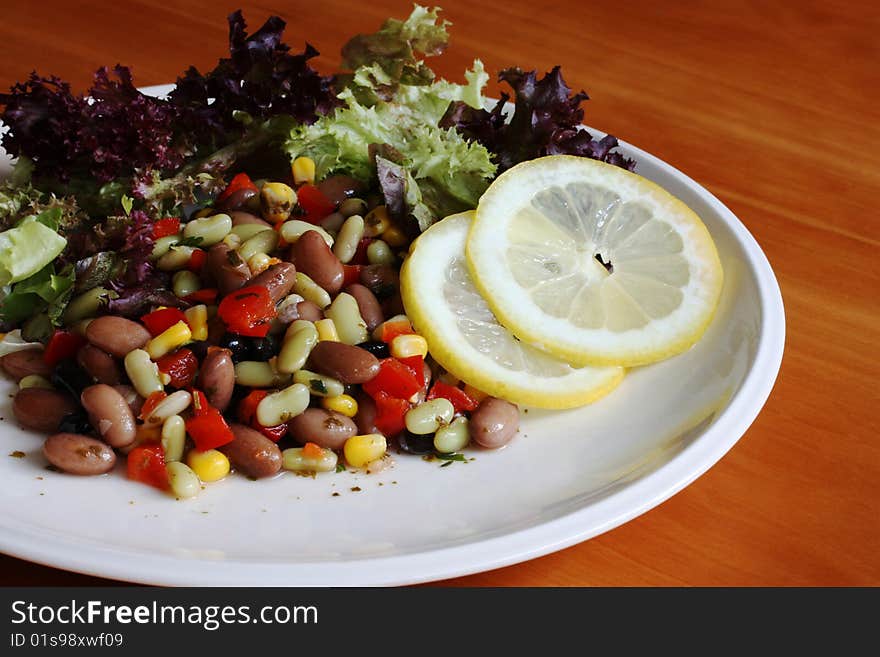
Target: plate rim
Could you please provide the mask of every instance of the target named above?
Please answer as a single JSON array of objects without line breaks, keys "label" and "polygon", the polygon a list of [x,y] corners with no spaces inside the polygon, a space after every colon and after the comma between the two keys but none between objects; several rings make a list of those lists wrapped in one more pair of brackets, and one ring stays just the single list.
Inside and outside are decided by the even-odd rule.
[{"label": "plate rim", "polygon": [[[741,220],[709,190],[669,163],[621,139],[620,146],[629,155],[663,170],[717,211],[745,256],[756,283],[761,313],[757,345],[752,366],[724,410],[705,432],[665,463],[598,501],[533,526],[462,544],[387,557],[352,558],[337,562],[286,562],[258,563],[233,559],[215,560],[150,554],[131,549],[93,545],[77,546],[75,539],[63,537],[47,543],[27,531],[0,535],[0,552],[51,567],[133,583],[169,586],[397,586],[423,583],[488,571],[544,556],[605,533],[649,511],[685,488],[711,468],[741,439],[765,405],[776,382],[783,357],[785,338],[785,312],[779,283],[765,254]],[[165,94],[175,86],[168,84],[143,87],[142,92],[152,95]],[[586,130],[602,135],[602,131],[585,125]]]}]

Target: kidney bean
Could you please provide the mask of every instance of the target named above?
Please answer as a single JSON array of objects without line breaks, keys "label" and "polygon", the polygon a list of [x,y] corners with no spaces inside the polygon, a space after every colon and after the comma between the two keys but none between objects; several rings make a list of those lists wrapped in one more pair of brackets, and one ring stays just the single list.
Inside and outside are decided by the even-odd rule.
[{"label": "kidney bean", "polygon": [[337,232],[345,221],[346,217],[339,212],[334,212],[328,215],[320,221],[320,226],[329,232]]},{"label": "kidney bean", "polygon": [[112,470],[116,462],[116,456],[112,448],[103,442],[87,436],[73,433],[56,433],[45,440],[42,450],[45,457],[51,464],[61,470],[70,474],[86,476],[102,474]]},{"label": "kidney bean", "polygon": [[250,206],[250,201],[258,195],[258,192],[249,188],[242,188],[233,192],[226,198],[216,204],[216,208],[223,211],[236,210]]},{"label": "kidney bean", "polygon": [[361,284],[351,284],[344,290],[355,298],[362,318],[366,323],[368,331],[372,332],[377,326],[383,322],[385,318],[380,305],[374,294],[368,288]]},{"label": "kidney bean", "polygon": [[360,275],[360,282],[372,292],[378,300],[384,300],[394,295],[399,289],[399,277],[397,271],[393,268],[387,265],[376,264],[364,267]]},{"label": "kidney bean", "polygon": [[251,276],[250,268],[240,257],[236,251],[232,250],[225,243],[219,243],[209,248],[205,266],[205,273],[215,282],[221,295],[225,295],[242,288]]},{"label": "kidney bean", "polygon": [[100,349],[88,343],[80,349],[77,354],[77,362],[96,382],[111,385],[117,385],[121,383],[122,375],[119,366],[113,357]]},{"label": "kidney bean", "polygon": [[310,408],[288,421],[288,428],[291,436],[301,444],[312,442],[322,447],[335,450],[341,449],[346,440],[357,433],[357,426],[353,420],[340,413],[319,408]]},{"label": "kidney bean", "polygon": [[289,294],[296,280],[296,267],[292,264],[287,262],[283,262],[271,266],[247,282],[247,286],[256,285],[260,285],[266,287],[273,302],[277,303],[282,299]]},{"label": "kidney bean", "polygon": [[311,301],[305,300],[298,303],[296,307],[298,312],[298,318],[314,322],[324,318],[323,312],[319,306]]},{"label": "kidney bean", "polygon": [[225,324],[219,317],[216,316],[208,320],[208,334],[206,342],[209,346],[216,346],[221,344],[227,332]]},{"label": "kidney bean", "polygon": [[317,186],[320,191],[331,201],[337,205],[346,199],[354,196],[365,189],[362,182],[349,176],[341,175],[332,175],[323,179]]},{"label": "kidney bean", "polygon": [[292,248],[293,259],[298,270],[307,275],[332,296],[340,291],[344,278],[344,272],[343,265],[317,231],[306,231],[294,244]]},{"label": "kidney bean", "polygon": [[494,397],[486,397],[471,415],[469,422],[470,437],[478,444],[486,448],[493,449],[506,445],[516,434],[519,424],[519,410],[516,404]]},{"label": "kidney bean", "polygon": [[143,347],[151,338],[149,331],[142,325],[126,318],[108,315],[96,318],[90,322],[86,330],[86,339],[94,346],[109,354],[118,358],[124,358],[130,351]]},{"label": "kidney bean", "polygon": [[124,384],[113,386],[116,391],[120,393],[125,400],[135,417],[139,416],[145,400],[137,392],[132,386]]},{"label": "kidney bean", "polygon": [[254,224],[268,226],[272,226],[270,224],[258,216],[250,212],[239,210],[233,210],[228,212],[228,213],[232,220],[233,226],[236,226],[248,224]]},{"label": "kidney bean", "polygon": [[134,441],[136,434],[135,418],[125,398],[114,388],[105,384],[97,384],[84,389],[81,395],[81,402],[88,414],[92,425],[105,442],[114,447],[125,447]]},{"label": "kidney bean", "polygon": [[36,387],[22,389],[17,392],[13,400],[13,412],[17,420],[23,427],[46,433],[56,432],[61,421],[66,415],[73,413],[77,410],[77,405],[71,397],[57,390]]},{"label": "kidney bean", "polygon": [[33,348],[29,348],[9,353],[0,358],[0,366],[6,373],[17,381],[19,381],[26,376],[33,375],[38,375],[48,379],[51,375],[52,371],[52,367],[45,362],[43,357],[44,353],[43,349]]},{"label": "kidney bean", "polygon": [[356,414],[353,418],[358,428],[358,434],[362,435],[366,435],[374,433],[381,433],[375,426],[375,418],[377,411],[375,402],[369,395],[362,391],[358,391],[354,396],[358,404],[358,410]]},{"label": "kidney bean", "polygon": [[357,384],[364,383],[375,377],[379,370],[379,361],[374,355],[359,347],[345,344],[341,342],[322,340],[317,343],[310,353],[309,359],[310,367],[319,373],[335,378],[345,384]]},{"label": "kidney bean", "polygon": [[241,424],[233,423],[229,425],[235,440],[219,448],[229,459],[233,466],[247,476],[258,478],[262,478],[274,475],[281,469],[282,461],[281,452],[277,445],[257,431]]},{"label": "kidney bean", "polygon": [[203,390],[210,404],[221,411],[225,411],[229,404],[232,397],[235,380],[234,364],[232,358],[232,352],[228,349],[210,349],[202,363],[199,375],[199,388]]},{"label": "kidney bean", "polygon": [[381,307],[386,317],[391,317],[402,314],[406,314],[406,310],[403,304],[401,296],[399,293],[394,293],[392,296],[381,301]]}]

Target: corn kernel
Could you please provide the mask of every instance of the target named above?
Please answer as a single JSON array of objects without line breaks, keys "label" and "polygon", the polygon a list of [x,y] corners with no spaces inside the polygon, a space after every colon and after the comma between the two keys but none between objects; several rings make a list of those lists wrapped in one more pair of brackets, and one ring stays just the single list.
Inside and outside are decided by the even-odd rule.
[{"label": "corn kernel", "polygon": [[407,244],[409,240],[399,227],[392,225],[387,228],[382,234],[383,241],[391,247],[401,247]]},{"label": "corn kernel", "polygon": [[208,315],[206,306],[202,304],[188,308],[184,312],[186,321],[190,328],[193,341],[202,341],[207,339],[208,335],[207,317]]},{"label": "corn kernel", "polygon": [[213,482],[223,479],[230,471],[230,463],[227,457],[221,452],[215,449],[211,449],[203,451],[192,449],[187,455],[187,463],[199,478],[202,482]]},{"label": "corn kernel", "polygon": [[365,225],[364,236],[369,237],[377,237],[387,230],[391,226],[391,222],[389,216],[386,206],[381,205],[370,211],[364,218]]},{"label": "corn kernel", "polygon": [[146,343],[145,349],[151,359],[156,360],[192,340],[192,332],[185,321],[180,321]]},{"label": "corn kernel", "polygon": [[315,322],[315,327],[318,333],[318,337],[319,341],[331,341],[338,342],[339,340],[339,336],[334,321],[328,317]]},{"label": "corn kernel", "polygon": [[343,450],[346,461],[354,467],[364,467],[374,461],[381,458],[385,455],[387,448],[386,440],[384,436],[380,434],[365,434],[354,436],[348,439],[344,444]]},{"label": "corn kernel", "polygon": [[345,394],[336,396],[330,397],[325,397],[321,399],[321,404],[323,408],[329,411],[337,412],[345,416],[352,418],[358,413],[358,403],[352,396]]},{"label": "corn kernel", "polygon": [[424,337],[416,334],[404,334],[394,337],[390,344],[390,352],[393,357],[400,359],[416,356],[426,357],[428,352],[428,347],[427,342]]},{"label": "corn kernel", "polygon": [[268,221],[272,223],[279,223],[287,220],[297,200],[296,192],[292,188],[285,184],[280,182],[266,182],[261,189],[261,197],[263,209],[263,217]]},{"label": "corn kernel", "polygon": [[316,166],[314,161],[308,157],[297,157],[292,164],[292,172],[295,184],[313,184],[315,179],[316,171]]}]

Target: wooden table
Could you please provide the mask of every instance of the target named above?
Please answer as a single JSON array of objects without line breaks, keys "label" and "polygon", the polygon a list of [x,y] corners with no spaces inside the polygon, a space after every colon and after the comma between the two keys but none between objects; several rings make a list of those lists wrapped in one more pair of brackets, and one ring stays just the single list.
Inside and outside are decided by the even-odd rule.
[{"label": "wooden table", "polygon": [[[822,0],[656,2],[649,0],[558,0],[550,11],[524,0],[495,3],[447,0],[444,13],[454,24],[449,52],[431,63],[440,74],[455,79],[477,55],[492,73],[513,64],[545,71],[560,63],[571,87],[588,89],[587,122],[652,152],[702,183],[737,214],[765,251],[780,281],[787,312],[787,345],[781,373],[766,407],[739,443],[708,473],[658,508],[591,541],[530,562],[446,582],[453,585],[605,586],[674,585],[880,585],[880,368],[876,350],[880,340],[880,210],[880,14],[873,2]],[[65,78],[84,90],[95,67],[120,62],[131,65],[139,85],[171,82],[189,63],[207,71],[225,51],[225,15],[236,5],[198,0],[122,0],[112,3],[89,0],[5,0],[0,25],[0,87],[6,88],[35,69]],[[322,51],[318,66],[328,73],[339,64],[339,48],[349,34],[376,28],[385,17],[407,15],[410,0],[321,0],[280,3],[243,2],[246,17],[254,28],[273,12],[288,20],[287,41],[298,49],[306,39]],[[0,556],[0,583],[25,585],[87,585],[107,582]]]}]

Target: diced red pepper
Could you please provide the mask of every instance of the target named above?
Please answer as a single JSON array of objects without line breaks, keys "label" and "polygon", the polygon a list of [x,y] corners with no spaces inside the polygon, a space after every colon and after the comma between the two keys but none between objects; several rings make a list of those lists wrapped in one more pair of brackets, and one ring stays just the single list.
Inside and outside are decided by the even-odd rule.
[{"label": "diced red pepper", "polygon": [[361,265],[361,266],[369,264],[367,253],[368,246],[374,241],[373,238],[362,238],[358,244],[355,252],[348,264],[357,265]]},{"label": "diced red pepper", "polygon": [[384,322],[380,327],[379,339],[383,342],[390,343],[393,339],[399,335],[414,334],[415,332],[407,318],[401,320]]},{"label": "diced red pepper", "polygon": [[193,411],[196,416],[204,415],[210,412],[211,407],[208,402],[205,394],[198,389],[192,388],[190,391],[193,398]]},{"label": "diced red pepper", "polygon": [[233,178],[221,194],[216,199],[217,202],[222,202],[234,193],[243,189],[250,189],[257,193],[259,190],[246,173],[239,173],[233,177]]},{"label": "diced red pepper", "polygon": [[344,276],[342,285],[345,287],[359,282],[361,273],[363,266],[361,265],[351,265],[347,264],[343,266]]},{"label": "diced red pepper", "polygon": [[153,226],[153,239],[159,239],[168,236],[177,234],[180,229],[180,219],[176,217],[168,217],[158,220]]},{"label": "diced red pepper", "polygon": [[80,348],[86,344],[85,338],[78,334],[59,329],[54,331],[43,353],[44,362],[49,366],[53,367],[58,363],[63,360],[74,357]]},{"label": "diced red pepper", "polygon": [[150,485],[162,490],[168,490],[170,486],[168,475],[165,466],[165,460],[164,451],[160,443],[135,447],[127,456],[127,475],[129,479]]},{"label": "diced red pepper", "polygon": [[152,336],[157,336],[172,326],[181,321],[186,322],[186,318],[183,312],[176,308],[162,308],[144,315],[140,318]]},{"label": "diced red pepper", "polygon": [[188,262],[187,267],[188,270],[196,273],[200,272],[206,260],[207,256],[206,251],[199,249],[195,249],[192,253]]},{"label": "diced red pepper", "polygon": [[379,393],[384,393],[392,397],[405,400],[421,390],[424,382],[423,377],[417,374],[407,365],[394,358],[388,358],[381,360],[378,374],[371,380],[363,384],[363,390],[376,400]]},{"label": "diced red pepper", "polygon": [[174,352],[161,357],[157,362],[158,369],[162,372],[169,375],[171,379],[169,385],[175,388],[184,388],[192,384],[197,372],[199,364],[195,355],[190,349],[182,348]]},{"label": "diced red pepper", "polygon": [[215,302],[218,295],[218,288],[203,288],[182,298],[186,301],[194,303],[211,305]]},{"label": "diced red pepper", "polygon": [[396,398],[381,391],[374,397],[376,405],[376,414],[374,420],[374,426],[385,435],[390,437],[396,435],[405,429],[405,416],[411,405],[406,399]]},{"label": "diced red pepper", "polygon": [[160,402],[164,400],[168,395],[163,391],[155,391],[149,395],[142,406],[138,417],[142,420],[147,417],[153,412]]},{"label": "diced red pepper", "polygon": [[276,315],[275,306],[266,287],[255,285],[245,287],[229,294],[222,300],[218,308],[218,316],[224,323],[229,331],[241,335],[255,337],[265,337],[269,330],[271,321]]},{"label": "diced red pepper", "polygon": [[414,375],[418,381],[420,386],[419,390],[423,389],[426,385],[424,368],[423,364],[424,360],[419,354],[405,358],[399,358],[398,360],[409,368],[409,369]]},{"label": "diced red pepper", "polygon": [[254,389],[239,402],[237,410],[238,419],[243,424],[249,424],[254,420],[257,406],[268,394],[267,390]]},{"label": "diced red pepper", "polygon": [[328,198],[315,186],[306,184],[297,189],[297,202],[305,214],[300,218],[306,221],[315,224],[336,210],[336,205]]},{"label": "diced red pepper", "polygon": [[185,424],[187,433],[191,437],[199,451],[203,451],[221,446],[233,441],[235,437],[219,410],[207,404],[204,395],[199,391],[194,391],[194,400],[198,400],[195,411],[195,415],[188,419]]},{"label": "diced red pepper", "polygon": [[455,386],[447,384],[438,380],[432,386],[427,396],[428,401],[438,398],[444,398],[451,402],[456,412],[471,411],[475,410],[479,403],[463,390]]},{"label": "diced red pepper", "polygon": [[257,430],[263,435],[272,441],[277,442],[288,433],[288,426],[286,422],[282,424],[270,427],[264,427],[254,420],[251,426]]}]

